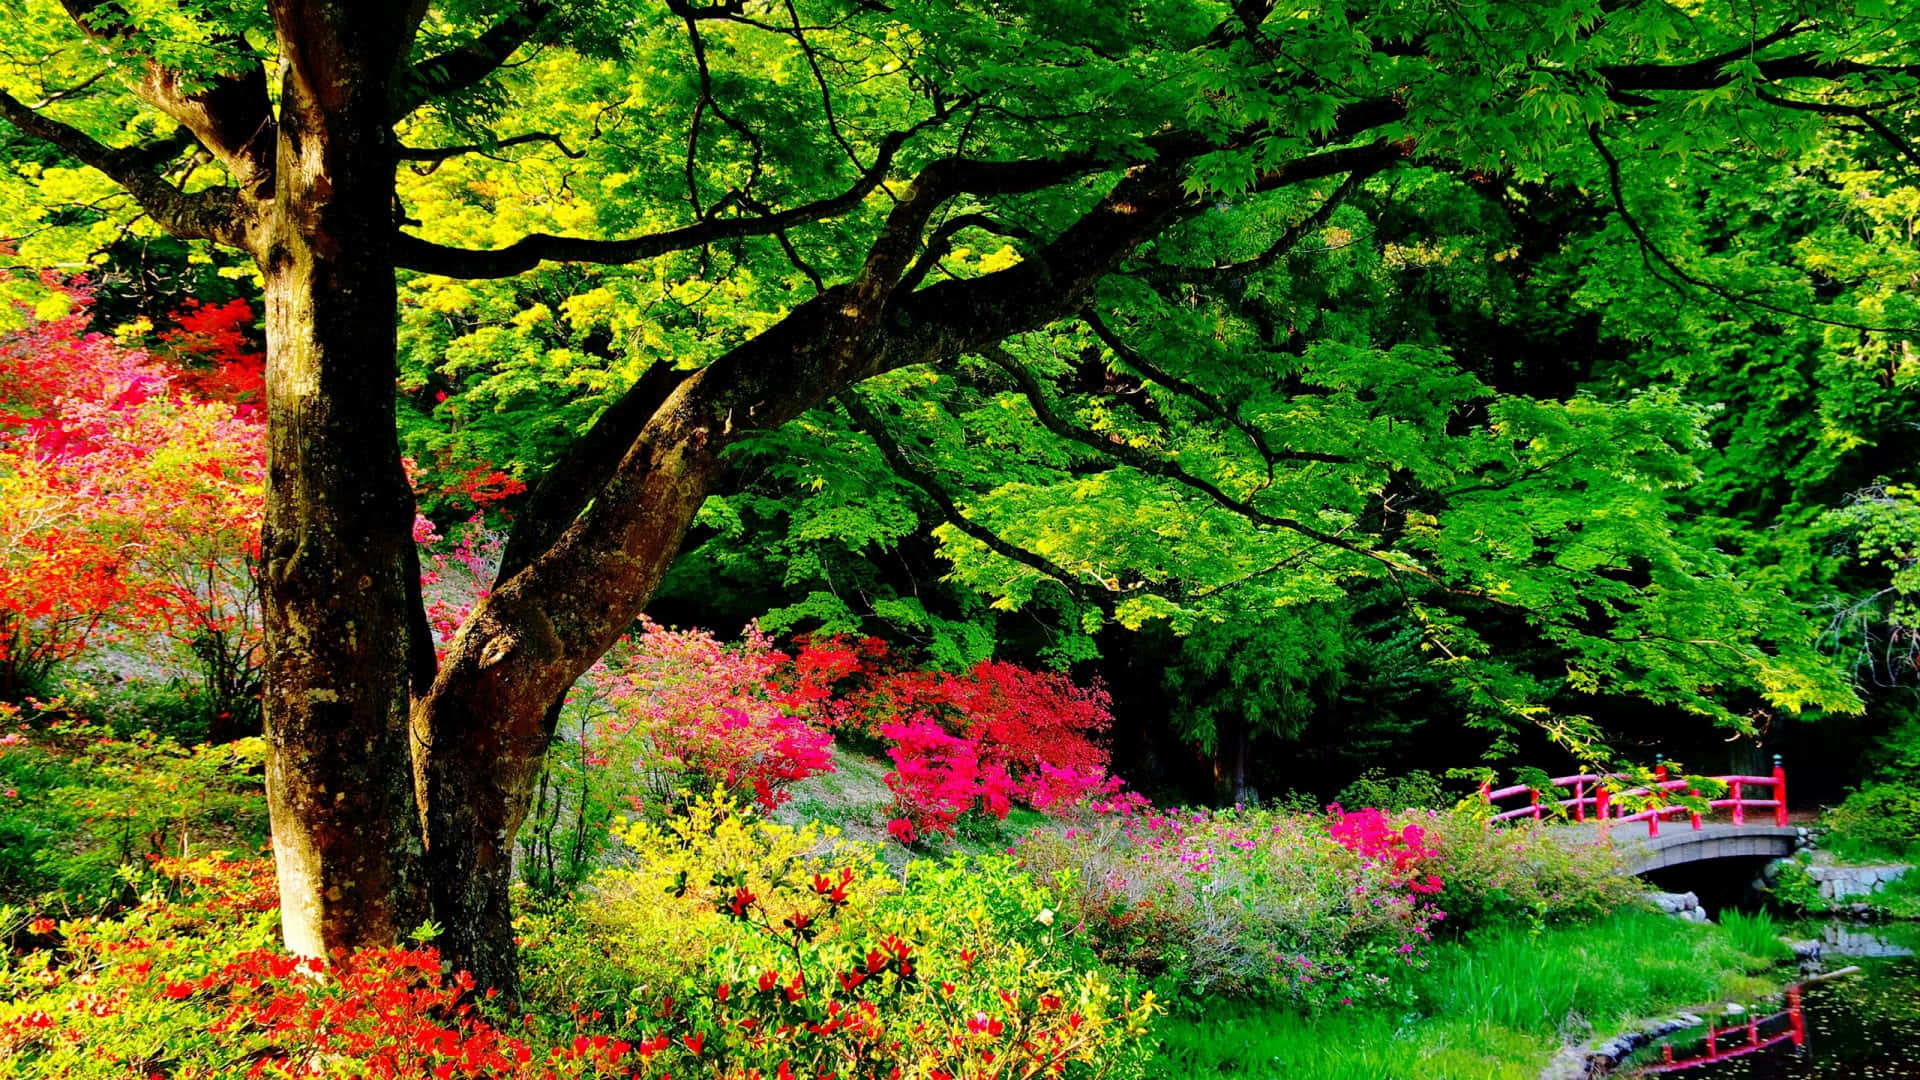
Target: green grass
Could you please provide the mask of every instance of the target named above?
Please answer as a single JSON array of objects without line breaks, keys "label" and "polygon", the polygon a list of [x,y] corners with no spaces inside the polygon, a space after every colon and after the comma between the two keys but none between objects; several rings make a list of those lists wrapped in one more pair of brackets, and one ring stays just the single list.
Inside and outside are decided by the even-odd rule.
[{"label": "green grass", "polygon": [[1515,929],[1491,931],[1436,950],[1431,967],[1420,978],[1418,1004],[1410,1011],[1339,1011],[1312,1018],[1241,1002],[1208,1006],[1201,1017],[1167,1017],[1162,1023],[1163,1044],[1151,1075],[1167,1079],[1207,1076],[1284,1077],[1288,1080],[1530,1080],[1566,1038],[1613,1033],[1638,1018],[1670,1009],[1720,1000],[1756,1001],[1775,988],[1761,973],[1790,953],[1774,938],[1771,919],[1732,917],[1733,926],[1702,926],[1634,910],[1581,926],[1533,932]]}]

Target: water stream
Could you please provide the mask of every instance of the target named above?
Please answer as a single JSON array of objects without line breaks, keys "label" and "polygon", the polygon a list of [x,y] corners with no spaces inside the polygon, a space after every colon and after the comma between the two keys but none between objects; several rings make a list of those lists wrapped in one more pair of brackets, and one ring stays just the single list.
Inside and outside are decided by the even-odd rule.
[{"label": "water stream", "polygon": [[1692,1080],[1868,1080],[1878,1078],[1920,1079],[1920,956],[1920,927],[1911,924],[1855,925],[1827,921],[1796,926],[1796,935],[1823,941],[1823,959],[1829,972],[1856,963],[1860,973],[1796,988],[1787,1002],[1743,1014],[1714,1017],[1711,1046],[1706,1025],[1678,1031],[1633,1054],[1615,1075],[1642,1076],[1670,1075]]}]

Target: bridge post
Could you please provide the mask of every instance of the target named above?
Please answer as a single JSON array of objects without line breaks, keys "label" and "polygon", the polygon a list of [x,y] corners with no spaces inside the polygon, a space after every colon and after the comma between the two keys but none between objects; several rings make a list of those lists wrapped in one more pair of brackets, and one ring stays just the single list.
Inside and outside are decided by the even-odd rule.
[{"label": "bridge post", "polygon": [[[1701,829],[1702,825],[1702,820],[1701,815],[1696,808],[1695,810],[1690,811],[1691,827],[1695,830]],[[1700,794],[1697,787],[1689,787],[1688,792],[1688,796],[1697,798]]]},{"label": "bridge post", "polygon": [[1603,777],[1596,793],[1596,805],[1597,815],[1603,824],[1607,821],[1610,796]]},{"label": "bridge post", "polygon": [[1582,823],[1586,820],[1585,809],[1585,780],[1576,780],[1574,787],[1574,798],[1575,820]]},{"label": "bridge post", "polygon": [[1788,825],[1788,816],[1786,792],[1786,781],[1781,756],[1777,754],[1773,757],[1774,766],[1773,770],[1775,809],[1775,824],[1781,828]]},{"label": "bridge post", "polygon": [[1668,778],[1668,771],[1664,761],[1664,754],[1656,754],[1655,783],[1651,796],[1652,809],[1648,820],[1648,837],[1659,837],[1659,828],[1666,797],[1664,784]]},{"label": "bridge post", "polygon": [[1732,821],[1734,825],[1744,825],[1744,807],[1742,801],[1742,783],[1738,780],[1731,781]]}]

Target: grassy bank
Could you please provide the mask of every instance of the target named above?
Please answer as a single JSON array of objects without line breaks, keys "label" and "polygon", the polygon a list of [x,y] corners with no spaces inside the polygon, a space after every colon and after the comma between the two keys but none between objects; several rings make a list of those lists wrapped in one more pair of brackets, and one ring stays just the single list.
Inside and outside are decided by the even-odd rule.
[{"label": "grassy bank", "polygon": [[1150,1075],[1170,1079],[1207,1076],[1284,1077],[1295,1080],[1531,1080],[1564,1039],[1616,1032],[1634,1019],[1673,1008],[1718,1000],[1751,1000],[1766,996],[1776,985],[1765,973],[1788,956],[1767,919],[1730,916],[1719,926],[1690,924],[1652,913],[1630,910],[1590,924],[1539,931],[1497,929],[1437,950],[1418,984],[1416,1004],[1404,1010],[1339,1010],[1311,1018],[1241,1003],[1209,1007],[1201,1017],[1169,1016],[1160,1025],[1163,1043]]}]

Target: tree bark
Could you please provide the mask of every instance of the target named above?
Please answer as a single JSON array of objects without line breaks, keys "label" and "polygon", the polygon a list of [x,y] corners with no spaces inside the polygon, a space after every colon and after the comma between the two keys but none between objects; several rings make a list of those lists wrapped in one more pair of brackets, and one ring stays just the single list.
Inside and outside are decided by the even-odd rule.
[{"label": "tree bark", "polygon": [[[694,377],[655,414],[600,497],[606,505],[624,506],[632,516],[622,542],[608,548],[584,544],[589,532],[578,522],[533,566],[508,578],[477,605],[450,648],[433,688],[414,705],[415,777],[427,843],[427,875],[442,951],[481,983],[511,995],[517,993],[517,962],[511,929],[510,885],[514,839],[530,805],[559,710],[553,707],[580,674],[623,633],[662,579],[721,466],[719,426],[698,423],[698,404],[684,391]],[[568,564],[566,573],[551,569],[560,560]]]},{"label": "tree bark", "polygon": [[267,320],[268,492],[263,538],[267,657],[265,725],[269,747],[267,787],[286,945],[309,956],[395,942],[425,915],[417,860],[421,849],[407,740],[412,497],[400,462],[395,415],[397,291],[391,253],[395,191],[387,86],[405,37],[393,19],[349,3],[276,5],[282,76],[273,197],[251,243],[265,278]]}]

